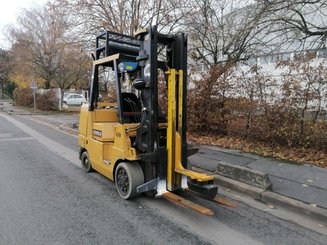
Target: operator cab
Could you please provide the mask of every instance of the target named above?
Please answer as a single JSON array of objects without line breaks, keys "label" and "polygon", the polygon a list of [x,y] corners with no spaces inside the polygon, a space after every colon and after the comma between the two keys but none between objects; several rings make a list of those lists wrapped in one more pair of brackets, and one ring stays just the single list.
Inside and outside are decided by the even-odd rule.
[{"label": "operator cab", "polygon": [[[95,60],[93,68],[93,78],[91,82],[90,91],[89,111],[93,111],[99,109],[116,109],[117,111],[118,120],[121,124],[126,123],[140,123],[142,109],[137,90],[133,88],[132,83],[133,80],[140,76],[140,69],[136,59],[140,46],[140,42],[133,37],[107,31],[96,37],[96,47]],[[99,94],[102,99],[99,102]]]}]

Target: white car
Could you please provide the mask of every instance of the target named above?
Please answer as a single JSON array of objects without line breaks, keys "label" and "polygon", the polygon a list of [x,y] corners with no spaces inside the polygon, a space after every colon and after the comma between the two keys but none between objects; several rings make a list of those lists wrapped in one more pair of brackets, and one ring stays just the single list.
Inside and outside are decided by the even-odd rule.
[{"label": "white car", "polygon": [[66,94],[68,95],[64,95],[63,102],[63,104],[68,105],[81,105],[86,102],[86,101],[83,95],[79,94]]}]

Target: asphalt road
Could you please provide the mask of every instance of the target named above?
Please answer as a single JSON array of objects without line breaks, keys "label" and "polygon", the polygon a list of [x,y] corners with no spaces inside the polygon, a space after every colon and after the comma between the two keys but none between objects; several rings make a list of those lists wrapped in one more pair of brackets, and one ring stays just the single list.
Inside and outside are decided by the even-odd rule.
[{"label": "asphalt road", "polygon": [[128,201],[122,200],[117,194],[113,183],[97,173],[86,174],[82,170],[77,156],[78,152],[77,139],[52,128],[34,122],[23,116],[8,116],[0,113],[0,244],[125,244],[326,244],[327,237],[297,225],[278,218],[268,213],[251,207],[240,202],[237,208],[223,207],[192,196],[187,197],[215,211],[215,216],[211,217],[204,216],[171,203],[161,198],[157,199],[141,197]]}]

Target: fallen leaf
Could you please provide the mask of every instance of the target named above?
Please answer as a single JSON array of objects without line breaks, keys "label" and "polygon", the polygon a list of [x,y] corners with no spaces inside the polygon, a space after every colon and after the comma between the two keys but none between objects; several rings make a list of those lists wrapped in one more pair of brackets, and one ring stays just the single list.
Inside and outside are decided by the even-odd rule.
[{"label": "fallen leaf", "polygon": [[[290,160],[300,163],[304,163],[319,166],[323,168],[327,168],[327,152],[315,150],[313,149],[309,151],[307,149],[278,146],[278,147],[273,146],[259,142],[248,140],[243,138],[230,136],[226,137],[219,137],[215,135],[208,135],[198,134],[194,132],[188,132],[188,138],[196,143],[200,144],[209,145],[214,145],[230,149],[238,149],[250,153],[256,153],[261,155],[275,158],[279,159]],[[277,165],[281,166],[282,162]]]}]

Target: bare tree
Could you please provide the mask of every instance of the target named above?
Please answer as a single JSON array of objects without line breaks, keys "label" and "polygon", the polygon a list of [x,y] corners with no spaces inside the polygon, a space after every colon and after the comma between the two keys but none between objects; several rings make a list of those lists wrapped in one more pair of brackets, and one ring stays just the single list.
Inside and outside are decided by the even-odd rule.
[{"label": "bare tree", "polygon": [[314,48],[326,47],[327,29],[327,0],[283,0],[285,1],[277,0],[274,1],[270,0],[257,0],[258,4],[266,7],[267,15],[266,23],[273,26],[271,32],[278,36],[280,43],[292,50]]},{"label": "bare tree", "polygon": [[[78,41],[78,39],[74,34],[75,24],[65,1],[57,1],[53,3],[48,2],[46,6],[29,9],[24,9],[18,20],[18,27],[11,28],[11,35],[14,39],[12,51],[16,59],[16,68],[22,63],[31,70],[36,78],[41,78],[44,82],[44,88],[50,88],[55,80],[58,86],[59,81],[63,81],[62,77],[71,77],[72,72],[76,72],[76,77],[80,73],[79,69],[67,69],[76,65],[75,63],[71,63],[67,57],[71,56],[78,65],[82,62],[83,66],[85,62],[85,55],[80,52],[83,48]],[[73,78],[70,83],[77,80]]]},{"label": "bare tree", "polygon": [[[28,62],[35,73],[35,75],[44,79],[44,87],[49,89],[51,82],[55,77],[59,65],[62,48],[64,44],[62,38],[67,27],[65,19],[66,18],[61,15],[56,14],[55,6],[51,6],[34,9],[25,9],[18,19],[19,27],[20,28],[12,29],[11,33],[15,38],[16,46],[22,46],[19,52],[14,54],[25,60],[24,59],[29,59]],[[27,52],[29,54],[24,58]],[[25,50],[22,54],[21,52]]]},{"label": "bare tree", "polygon": [[74,6],[76,18],[80,20],[85,31],[92,35],[103,29],[131,35],[138,29],[152,25],[157,25],[159,30],[165,28],[165,32],[169,32],[178,26],[181,19],[179,8],[185,5],[184,1],[170,0],[166,1],[158,0],[159,1],[153,0],[146,1],[136,0],[71,0],[70,2],[72,6]]},{"label": "bare tree", "polygon": [[74,47],[71,47],[63,53],[60,64],[58,68],[57,74],[54,79],[54,83],[56,87],[60,88],[62,92],[63,97],[65,90],[69,89],[73,87],[78,88],[87,89],[88,83],[90,79],[89,75],[89,71],[91,66],[90,62],[90,57],[83,51],[79,45],[75,45]]},{"label": "bare tree", "polygon": [[190,34],[191,52],[191,57],[195,60],[197,64],[202,64],[208,67],[214,66],[218,64],[225,64],[230,65],[242,60],[246,60],[249,56],[253,54],[262,43],[260,38],[258,38],[258,34],[263,31],[264,26],[259,25],[266,13],[266,8],[264,5],[256,6],[249,3],[252,1],[206,0],[201,0],[199,1],[193,1],[193,14],[187,17],[186,22]]}]

